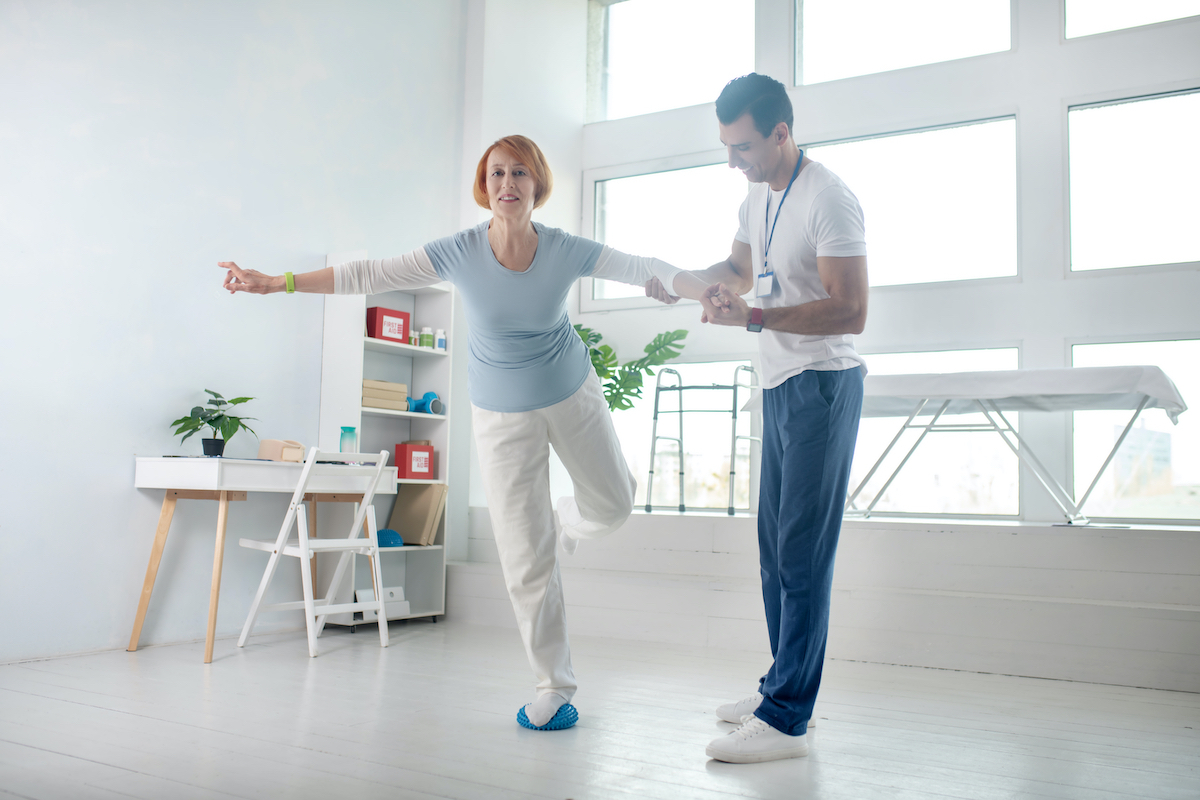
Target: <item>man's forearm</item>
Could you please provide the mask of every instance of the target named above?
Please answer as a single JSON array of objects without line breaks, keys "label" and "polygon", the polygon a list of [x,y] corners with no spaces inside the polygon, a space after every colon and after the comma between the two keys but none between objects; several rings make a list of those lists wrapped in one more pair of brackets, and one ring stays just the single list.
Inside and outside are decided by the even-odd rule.
[{"label": "man's forearm", "polygon": [[763,328],[772,330],[802,335],[824,335],[861,334],[865,326],[867,310],[865,302],[828,298],[794,306],[763,309]]},{"label": "man's forearm", "polygon": [[738,294],[743,295],[753,287],[753,277],[744,276],[737,271],[728,258],[724,260],[705,269],[692,271],[691,274],[697,277],[707,285],[722,283]]}]

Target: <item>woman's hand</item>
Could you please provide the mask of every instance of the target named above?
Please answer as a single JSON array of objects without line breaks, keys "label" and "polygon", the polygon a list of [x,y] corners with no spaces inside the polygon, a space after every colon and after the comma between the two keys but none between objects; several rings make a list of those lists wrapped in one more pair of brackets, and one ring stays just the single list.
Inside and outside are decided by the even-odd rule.
[{"label": "woman's hand", "polygon": [[246,292],[256,294],[267,294],[282,291],[285,287],[285,278],[281,276],[269,276],[252,269],[242,269],[234,262],[218,262],[218,267],[228,270],[222,286],[232,294],[239,292]]},{"label": "woman's hand", "polygon": [[721,325],[744,327],[748,324],[750,317],[750,307],[743,298],[721,283],[710,285],[699,300],[705,310],[701,321]]},{"label": "woman's hand", "polygon": [[680,298],[669,293],[665,287],[656,276],[645,283],[645,295],[665,304],[673,304],[678,302]]}]

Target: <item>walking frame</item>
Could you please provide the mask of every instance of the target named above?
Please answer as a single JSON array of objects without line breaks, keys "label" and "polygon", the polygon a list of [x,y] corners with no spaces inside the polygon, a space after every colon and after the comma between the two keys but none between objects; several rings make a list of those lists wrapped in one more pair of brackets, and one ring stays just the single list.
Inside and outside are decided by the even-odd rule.
[{"label": "walking frame", "polygon": [[[678,448],[679,512],[686,512],[685,493],[685,455],[683,434],[685,413],[727,413],[720,409],[684,409],[684,391],[689,390],[728,390],[732,393],[731,414],[731,429],[729,459],[729,485],[727,513],[732,516],[735,512],[734,503],[737,445],[740,440],[761,442],[761,437],[737,434],[739,402],[738,389],[756,390],[758,386],[757,374],[751,366],[740,365],[735,368],[732,383],[728,385],[715,384],[707,385],[684,386],[677,370],[670,368],[660,368],[656,381],[652,429],[652,438],[645,509],[648,514],[652,511],[652,496],[658,440],[675,441]],[[660,436],[657,432],[660,411],[664,414],[679,413],[679,437]],[[660,409],[662,392],[678,392],[678,408],[674,410]],[[738,382],[742,370],[750,374],[750,383],[745,384]],[[675,385],[663,385],[665,375],[674,375]]]}]

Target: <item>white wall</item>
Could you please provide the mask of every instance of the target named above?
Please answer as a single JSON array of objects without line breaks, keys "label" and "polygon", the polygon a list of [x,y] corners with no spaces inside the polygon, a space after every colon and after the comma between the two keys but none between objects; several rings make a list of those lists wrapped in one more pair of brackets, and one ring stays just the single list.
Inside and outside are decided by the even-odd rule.
[{"label": "white wall", "polygon": [[[465,2],[59,2],[40,0],[0,4],[0,240],[6,287],[0,298],[0,373],[5,377],[0,422],[0,605],[12,612],[0,644],[0,661],[123,646],[129,635],[162,493],[132,489],[134,454],[199,453],[200,442],[172,440],[167,424],[202,400],[202,388],[257,397],[246,408],[259,435],[316,443],[323,301],[314,296],[230,297],[222,292],[216,261],[229,259],[272,273],[320,268],[326,252],[365,248],[375,255],[405,251],[459,227]],[[181,501],[144,631],[143,642],[174,641],[204,636],[216,504]],[[236,547],[239,535],[274,533],[285,507],[283,498],[258,498],[232,507],[218,635],[236,633],[263,565],[261,554]],[[244,432],[228,445],[233,455],[254,456],[257,442]]]}]

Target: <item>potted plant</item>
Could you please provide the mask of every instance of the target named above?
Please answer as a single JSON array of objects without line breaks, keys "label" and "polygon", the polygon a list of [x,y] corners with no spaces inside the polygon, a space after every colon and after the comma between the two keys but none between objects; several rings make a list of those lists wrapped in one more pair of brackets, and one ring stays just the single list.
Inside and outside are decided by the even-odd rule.
[{"label": "potted plant", "polygon": [[181,441],[185,441],[195,433],[206,427],[212,430],[213,438],[202,438],[204,456],[222,456],[225,444],[230,439],[242,428],[258,436],[243,420],[256,418],[234,416],[230,412],[233,407],[255,399],[251,397],[239,397],[227,400],[219,393],[207,389],[203,390],[211,396],[206,405],[211,407],[199,406],[193,407],[188,415],[174,421],[170,424],[175,427],[174,434],[183,436]]},{"label": "potted plant", "polygon": [[597,375],[604,384],[604,392],[610,411],[623,410],[633,407],[633,400],[642,397],[643,374],[653,376],[652,366],[659,366],[678,357],[684,346],[682,340],[688,335],[686,330],[669,331],[659,334],[644,348],[645,357],[620,365],[616,353],[610,345],[600,344],[602,334],[576,323],[574,328],[589,350],[589,355]]}]

